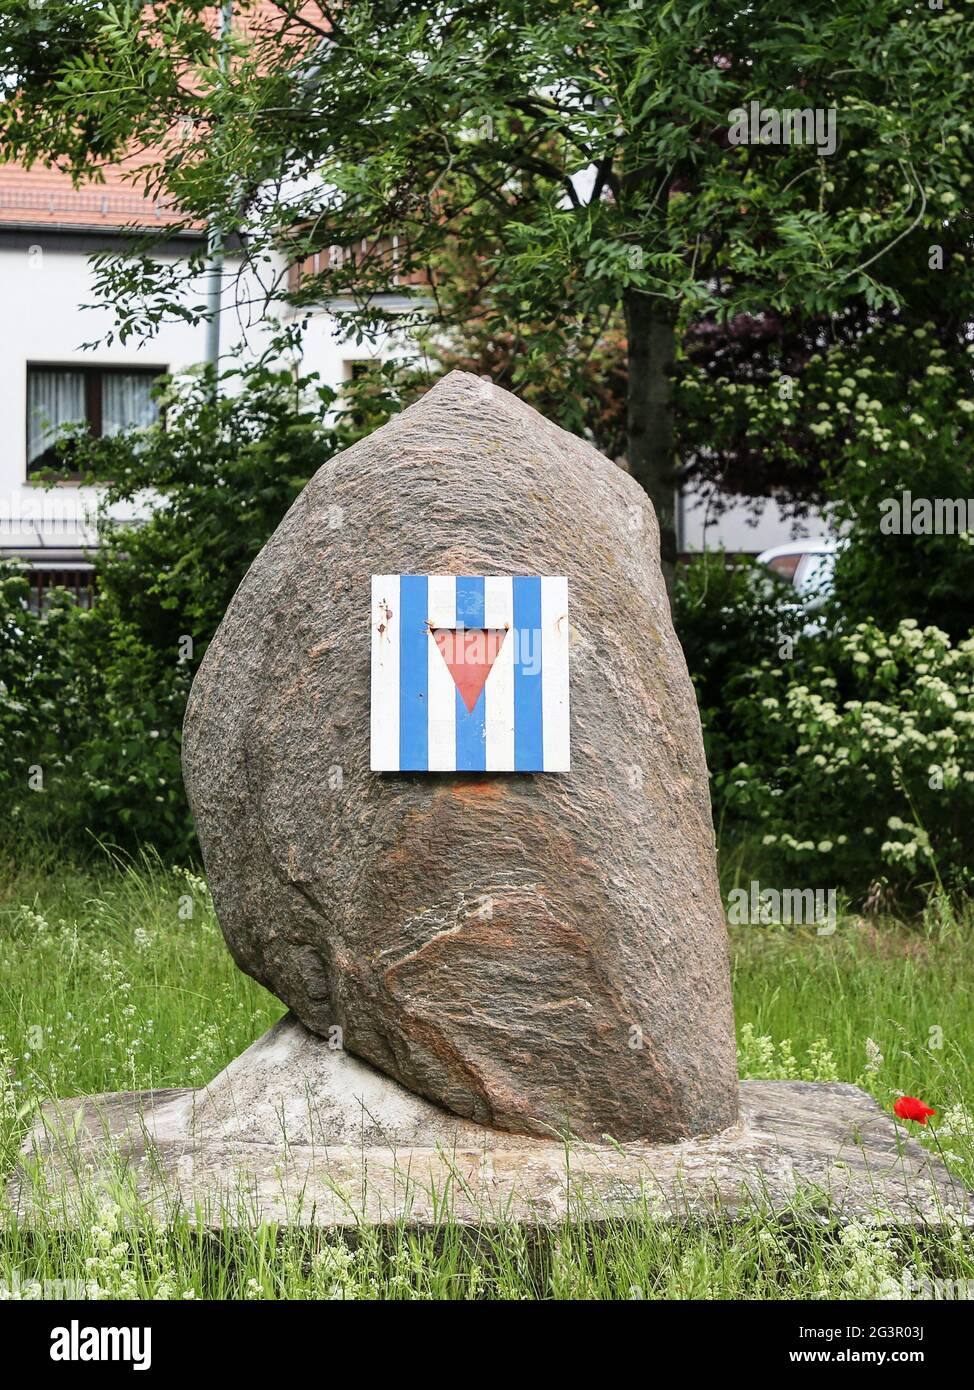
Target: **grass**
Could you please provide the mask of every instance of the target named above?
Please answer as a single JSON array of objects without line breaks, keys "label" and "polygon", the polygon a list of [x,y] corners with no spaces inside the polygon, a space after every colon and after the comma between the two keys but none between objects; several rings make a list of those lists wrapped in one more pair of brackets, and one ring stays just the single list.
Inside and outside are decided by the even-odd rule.
[{"label": "grass", "polygon": [[[0,1297],[55,1296],[59,1291],[112,1297],[303,1298],[832,1298],[974,1291],[974,1247],[960,1229],[920,1237],[857,1225],[831,1227],[795,1212],[786,1223],[754,1213],[739,1222],[671,1228],[643,1210],[609,1229],[594,1229],[584,1214],[542,1239],[516,1227],[466,1232],[448,1222],[430,1235],[360,1230],[349,1244],[265,1226],[203,1238],[182,1215],[161,1223],[120,1198],[93,1198],[87,1215],[69,1235],[52,1227],[24,1233],[8,1220],[0,1237]],[[213,1076],[281,1015],[281,1004],[236,969],[224,945],[204,881],[192,870],[170,868],[148,855],[134,862],[109,858],[84,870],[34,857],[29,863],[4,865],[0,885],[0,1155],[6,1171],[37,1102],[48,1096],[200,1084]],[[900,1092],[921,1096],[938,1110],[939,1129],[919,1135],[938,1144],[956,1173],[970,1183],[974,1153],[974,921],[932,912],[913,926],[843,917],[834,937],[788,928],[736,928],[732,933],[732,960],[742,1076],[858,1081],[887,1109]]]}]

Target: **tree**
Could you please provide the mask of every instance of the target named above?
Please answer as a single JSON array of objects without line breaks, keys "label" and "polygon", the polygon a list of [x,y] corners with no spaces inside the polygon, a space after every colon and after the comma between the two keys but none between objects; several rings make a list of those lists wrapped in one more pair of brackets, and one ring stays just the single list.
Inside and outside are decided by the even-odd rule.
[{"label": "tree", "polygon": [[[626,328],[628,464],[652,498],[660,519],[664,563],[675,557],[673,367],[680,330],[692,321],[769,313],[829,320],[854,308],[895,307],[905,260],[914,276],[967,237],[960,214],[970,176],[968,105],[974,30],[965,13],[894,0],[817,0],[798,8],[785,2],[594,0],[369,1],[241,0],[224,63],[212,6],[165,0],[146,7],[8,0],[0,28],[9,99],[0,109],[0,134],[18,157],[56,159],[82,175],[112,152],[144,148],[143,179],[178,202],[188,220],[206,219],[244,240],[250,267],[265,274],[257,294],[303,306],[347,290],[360,331],[377,331],[387,320],[375,293],[388,286],[393,260],[401,281],[425,275],[411,321],[441,327],[466,320],[473,295],[499,331],[532,325],[521,341],[514,386],[537,384],[554,358],[583,363],[602,326],[621,313]],[[118,305],[121,332],[151,332],[173,301],[179,279],[199,271],[146,256],[102,260],[102,291]],[[297,289],[271,267],[279,249],[308,270]],[[450,282],[458,247],[477,264],[475,284]],[[73,32],[58,32],[59,12],[72,12]]]},{"label": "tree", "polygon": [[[74,469],[103,486],[97,557],[98,602],[86,611],[62,592],[39,615],[25,611],[26,579],[0,564],[0,788],[10,824],[56,835],[60,844],[84,851],[96,836],[126,846],[148,841],[162,849],[184,851],[192,845],[192,829],[180,771],[181,726],[191,682],[211,639],[248,567],[312,475],[330,456],[383,422],[399,407],[395,383],[383,372],[354,384],[345,403],[313,377],[297,378],[260,363],[226,369],[217,392],[209,369],[162,381],[156,389],[164,419],[148,427],[94,439],[79,431],[64,437]],[[142,499],[151,487],[157,503],[141,526],[111,520],[112,503]],[[344,519],[337,508],[330,522],[339,533]]]}]

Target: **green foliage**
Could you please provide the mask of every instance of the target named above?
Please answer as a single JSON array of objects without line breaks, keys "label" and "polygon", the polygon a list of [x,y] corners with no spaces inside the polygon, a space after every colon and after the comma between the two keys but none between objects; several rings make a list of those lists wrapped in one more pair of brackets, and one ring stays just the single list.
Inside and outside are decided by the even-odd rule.
[{"label": "green foliage", "polygon": [[[353,328],[365,336],[387,326],[394,237],[397,328],[474,329],[474,359],[503,365],[503,379],[618,454],[628,433],[632,473],[659,498],[672,498],[669,437],[695,458],[718,440],[759,460],[768,480],[826,473],[853,542],[839,560],[838,591],[848,617],[892,627],[905,616],[963,638],[968,622],[971,554],[956,537],[883,546],[871,528],[878,501],[907,480],[967,496],[959,439],[971,388],[961,347],[971,273],[964,208],[971,182],[969,98],[974,27],[970,6],[939,10],[887,0],[746,7],[724,0],[687,5],[505,0],[489,5],[372,4],[273,6],[238,0],[234,32],[222,41],[202,0],[160,0],[147,27],[142,8],[7,0],[0,13],[7,100],[0,103],[0,140],[12,158],[52,160],[85,177],[121,150],[145,150],[130,171],[189,225],[215,221],[258,271],[273,257],[317,261],[300,281],[269,277],[266,310],[286,301],[297,336],[311,307],[342,294]],[[77,801],[143,834],[154,805],[176,818],[178,717],[185,686],[242,572],[299,487],[335,443],[320,419],[288,408],[293,383],[260,388],[261,402],[211,405],[203,380],[167,402],[167,426],[142,442],[100,441],[86,461],[121,500],[153,487],[166,501],[144,528],[107,534],[99,614],[70,628],[102,653],[78,706],[101,707],[113,735],[85,745],[98,786]],[[677,598],[678,618],[701,695],[714,771],[725,774],[737,723],[722,711],[734,674],[763,660],[786,620],[733,575],[694,574]],[[190,289],[199,263],[132,246],[98,259],[97,290],[116,309],[116,333],[150,337],[169,316],[198,321],[206,312]],[[741,315],[801,326],[792,397],[781,390],[791,362],[783,349],[761,371],[701,369],[691,353],[680,362],[680,431],[673,431],[660,322],[679,333],[705,322],[729,331]],[[823,155],[811,143],[729,143],[730,114],[750,106],[836,111],[837,152]],[[623,350],[640,366],[626,424],[620,412]],[[647,328],[633,308],[651,303],[662,318]],[[911,336],[928,316],[938,324],[930,340]],[[662,442],[634,459],[633,438]],[[903,309],[902,333],[881,324]],[[330,254],[365,244],[376,254]]]},{"label": "green foliage", "polygon": [[719,798],[728,815],[760,831],[778,864],[807,884],[842,887],[853,894],[886,889],[898,894],[927,884],[952,894],[971,891],[974,839],[974,637],[954,645],[944,631],[906,619],[889,633],[868,622],[832,642],[812,643],[793,673],[784,665],[767,663],[740,674],[729,691],[737,763],[717,780]]},{"label": "green foliage", "polygon": [[[40,617],[24,611],[25,581],[15,576],[0,580],[0,732],[4,735],[0,785],[7,796],[8,824],[42,826],[68,843],[90,844],[92,836],[121,844],[147,842],[185,852],[193,842],[180,771],[180,730],[192,676],[243,575],[302,487],[330,454],[382,420],[398,403],[394,368],[365,381],[347,409],[314,380],[258,366],[224,373],[219,395],[208,372],[167,381],[159,388],[163,422],[147,430],[103,439],[71,438],[71,464],[105,485],[98,570],[98,601],[89,613],[63,597]],[[143,519],[139,525],[111,521],[107,509],[123,501],[141,506]],[[28,769],[42,768],[42,790],[29,788]]]},{"label": "green foliage", "polygon": [[[169,652],[160,651],[136,625],[126,621],[108,604],[77,615],[76,622],[86,639],[83,657],[89,682],[95,686],[96,699],[87,705],[72,751],[68,789],[71,795],[70,813],[59,812],[55,827],[77,843],[92,836],[110,843],[128,845],[148,842],[185,853],[193,841],[180,770],[180,731],[191,680],[191,666],[173,661]],[[60,659],[59,650],[49,643],[47,650],[54,661]]]},{"label": "green foliage", "polygon": [[[934,241],[945,248],[954,279],[969,286],[966,234],[962,212],[970,179],[969,88],[974,25],[968,10],[877,0],[795,6],[779,0],[754,8],[723,0],[688,5],[505,0],[489,5],[347,3],[285,6],[238,0],[234,32],[222,45],[201,0],[159,0],[148,27],[139,6],[45,5],[9,0],[0,18],[0,43],[20,75],[0,109],[0,136],[16,158],[56,159],[80,174],[95,171],[106,150],[146,149],[141,172],[152,190],[175,200],[187,221],[215,219],[254,264],[285,246],[294,259],[395,236],[400,292],[415,275],[428,276],[435,292],[414,294],[414,319],[456,326],[468,321],[472,295],[499,333],[531,322],[515,367],[515,385],[542,384],[553,360],[586,362],[584,346],[623,304],[650,297],[665,315],[687,320],[775,310],[822,316],[854,304],[875,311],[910,297]],[[197,270],[149,253],[102,259],[101,289],[125,332],[151,333],[167,315],[188,312],[175,293]],[[323,256],[300,287],[270,292],[301,307],[346,292],[363,332],[389,317],[374,292],[389,286],[390,259]],[[751,104],[836,111],[837,151],[822,155],[813,143],[729,144],[730,114]],[[455,283],[451,268],[458,245],[480,260],[476,282]],[[48,18],[77,10],[63,41]]]},{"label": "green foliage", "polygon": [[[260,365],[223,373],[219,395],[208,370],[163,382],[157,394],[163,423],[140,434],[88,440],[75,452],[74,464],[90,481],[105,483],[98,564],[101,604],[113,622],[127,626],[156,651],[166,667],[196,666],[249,564],[310,477],[336,447],[336,432],[324,422],[336,395],[312,378],[297,379]],[[141,503],[145,518],[139,526],[113,523],[107,513],[115,503]],[[151,506],[145,504],[148,489],[157,495]]]},{"label": "green foliage", "polygon": [[[974,1279],[974,1258],[960,1226],[921,1231],[901,1222],[891,1237],[888,1222],[827,1224],[814,1191],[782,1220],[743,1210],[734,1221],[662,1222],[649,1194],[622,1218],[607,1223],[579,1189],[572,1219],[535,1240],[493,1211],[480,1229],[452,1221],[453,1198],[444,1188],[440,1222],[428,1233],[394,1226],[382,1235],[363,1225],[347,1245],[293,1222],[287,1230],[254,1223],[251,1193],[214,1206],[219,1241],[201,1235],[191,1213],[162,1220],[113,1174],[86,1193],[72,1221],[65,1221],[59,1193],[49,1195],[31,1225],[6,1220],[0,1232],[0,1297],[42,1298],[45,1281],[72,1280],[89,1298],[358,1299],[861,1298],[907,1296],[906,1281]],[[54,858],[24,858],[15,866],[0,859],[0,1176],[5,1177],[38,1104],[54,1096],[201,1084],[221,1070],[279,1017],[281,1005],[235,967],[223,941],[205,885],[194,872],[164,867],[153,855],[113,861],[99,857],[81,869]],[[731,961],[742,1075],[854,1082],[867,1087],[887,1114],[897,1093],[917,1094],[938,1111],[934,1123],[913,1136],[944,1156],[957,1178],[970,1184],[974,1161],[974,1076],[972,1072],[974,937],[969,918],[962,931],[925,936],[888,921],[882,934],[857,919],[843,918],[834,937],[811,939],[788,929],[731,928]]]},{"label": "green foliage", "polygon": [[834,522],[845,540],[836,562],[834,619],[847,625],[873,619],[886,629],[911,616],[923,626],[934,624],[960,640],[974,628],[974,547],[971,534],[891,534],[885,520],[886,501],[900,502],[904,491],[919,499],[963,499],[974,499],[974,473],[967,444],[974,412],[974,349],[955,333],[929,321],[914,325],[896,321],[871,327],[851,342],[838,342],[810,355],[799,374],[712,376],[702,367],[687,367],[680,380],[679,395],[687,450],[737,448],[760,454],[769,477],[790,477],[814,460]]},{"label": "green foliage", "polygon": [[189,667],[164,667],[152,646],[104,606],[82,611],[67,594],[55,594],[42,616],[25,610],[26,581],[18,576],[0,581],[0,625],[9,636],[0,655],[0,783],[6,810],[3,838],[14,841],[39,835],[56,839],[63,847],[92,848],[92,838],[121,842],[146,840],[185,849],[191,837],[179,770],[179,728],[189,685]]},{"label": "green foliage", "polygon": [[68,835],[79,829],[75,791],[79,770],[75,752],[97,713],[99,682],[95,653],[89,641],[90,628],[67,593],[55,593],[43,617],[28,611],[28,582],[13,564],[0,566],[0,791],[5,805],[5,833],[23,834],[27,830],[63,824]]},{"label": "green foliage", "polygon": [[730,559],[722,552],[706,552],[678,570],[672,600],[674,621],[696,691],[703,727],[708,763],[712,776],[727,771],[734,756],[738,725],[728,697],[735,681],[745,672],[790,654],[805,617],[790,588],[764,568],[745,558]]},{"label": "green foliage", "polygon": [[4,755],[0,763],[0,792],[9,796],[16,781],[26,782],[30,756],[38,742],[36,731],[42,719],[39,708],[39,686],[35,682],[40,661],[39,622],[26,610],[28,584],[16,568],[8,565],[0,565],[0,747]]},{"label": "green foliage", "polygon": [[[909,329],[904,324],[887,327],[880,343],[870,334],[858,352],[836,351],[819,368],[828,380],[819,405],[848,402],[841,439],[827,468],[826,487],[837,522],[847,542],[837,557],[835,584],[836,608],[847,624],[874,618],[886,630],[911,617],[922,626],[936,625],[960,642],[974,629],[974,531],[969,530],[974,512],[974,470],[968,445],[974,411],[974,348],[942,340],[931,322]],[[938,531],[921,516],[910,517],[904,494],[927,501],[936,524],[935,502],[960,502],[963,519],[949,518],[950,529]]]}]

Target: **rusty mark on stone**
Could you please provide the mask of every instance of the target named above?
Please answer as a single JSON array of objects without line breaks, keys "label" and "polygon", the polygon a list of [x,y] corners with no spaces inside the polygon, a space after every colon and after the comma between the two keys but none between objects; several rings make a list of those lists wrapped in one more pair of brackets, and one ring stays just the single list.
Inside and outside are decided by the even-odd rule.
[{"label": "rusty mark on stone", "polygon": [[503,794],[503,785],[498,779],[484,779],[475,781],[466,780],[453,784],[450,789],[453,795],[461,800],[470,800],[477,801],[485,799],[499,799]]}]

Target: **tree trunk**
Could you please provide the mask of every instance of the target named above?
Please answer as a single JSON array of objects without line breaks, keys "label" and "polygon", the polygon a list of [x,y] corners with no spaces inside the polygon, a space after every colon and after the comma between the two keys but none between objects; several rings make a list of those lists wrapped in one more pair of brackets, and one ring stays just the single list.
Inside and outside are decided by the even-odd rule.
[{"label": "tree trunk", "polygon": [[668,589],[672,582],[677,556],[677,541],[675,519],[675,472],[672,385],[675,351],[675,328],[673,310],[649,295],[629,292],[625,301],[628,342],[627,433],[630,473],[643,487],[651,499],[659,522],[661,562]]}]

